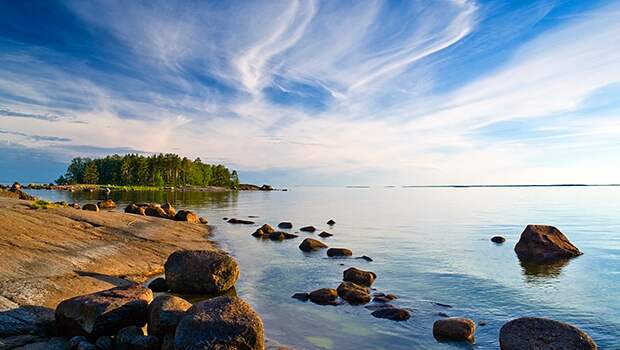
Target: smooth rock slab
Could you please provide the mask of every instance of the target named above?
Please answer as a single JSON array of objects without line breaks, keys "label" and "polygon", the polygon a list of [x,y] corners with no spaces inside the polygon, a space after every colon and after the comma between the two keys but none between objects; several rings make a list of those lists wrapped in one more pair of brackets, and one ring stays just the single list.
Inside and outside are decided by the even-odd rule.
[{"label": "smooth rock slab", "polygon": [[519,241],[516,245],[514,249],[520,260],[541,263],[550,263],[559,260],[566,259],[582,255],[581,251],[569,241],[567,237],[555,227],[543,225],[528,225],[522,233]]},{"label": "smooth rock slab", "polygon": [[175,350],[184,350],[215,349],[222,350],[264,350],[265,344],[263,322],[259,316],[248,303],[237,297],[222,296],[197,303],[189,309],[178,325],[175,335]]},{"label": "smooth rock slab", "polygon": [[162,295],[155,298],[148,308],[148,333],[162,339],[166,333],[174,333],[178,324],[185,313],[192,305],[192,304],[184,299],[175,296],[167,295]]},{"label": "smooth rock slab", "polygon": [[239,268],[235,260],[231,257],[223,252],[207,250],[183,250],[172,253],[168,258],[164,266],[166,283],[173,292],[183,293],[198,294],[222,293],[233,287],[239,275]]},{"label": "smooth rock slab", "polygon": [[119,330],[125,327],[134,325],[139,326],[145,326],[147,319],[147,306],[153,299],[152,290],[138,285],[124,287],[118,287],[103,291],[67,299],[58,305],[55,312],[56,320],[59,331],[65,336],[84,335],[94,338],[104,335],[113,335]]},{"label": "smooth rock slab", "polygon": [[583,350],[598,349],[597,345],[587,334],[576,327],[568,324],[548,319],[531,317],[526,317],[513,320],[503,325],[500,331],[500,346],[501,350],[555,350],[559,349],[566,350]]},{"label": "smooth rock slab", "polygon": [[475,323],[472,320],[464,318],[455,318],[447,318],[436,321],[433,326],[433,336],[438,340],[467,341],[473,340],[476,327]]}]

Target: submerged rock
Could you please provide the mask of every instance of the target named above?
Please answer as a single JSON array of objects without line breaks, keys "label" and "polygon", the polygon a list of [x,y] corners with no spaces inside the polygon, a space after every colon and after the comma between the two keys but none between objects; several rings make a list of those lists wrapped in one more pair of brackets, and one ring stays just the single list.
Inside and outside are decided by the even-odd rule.
[{"label": "submerged rock", "polygon": [[99,208],[102,209],[114,209],[118,206],[116,204],[113,200],[109,199],[106,199],[106,200],[99,202],[98,203]]},{"label": "submerged rock", "polygon": [[82,210],[93,211],[98,212],[99,210],[99,206],[98,208],[97,204],[89,203],[82,205]]},{"label": "submerged rock", "polygon": [[246,224],[250,225],[251,224],[255,224],[255,222],[253,221],[245,220],[241,219],[231,218],[230,220],[229,218],[227,222],[231,224]]},{"label": "submerged rock", "polygon": [[297,235],[285,232],[280,231],[276,231],[268,235],[268,238],[272,240],[278,240],[293,239],[298,237]]},{"label": "submerged rock", "polygon": [[336,301],[338,294],[336,289],[328,288],[322,288],[309,293],[309,300],[314,303],[321,305],[333,305],[337,304]]},{"label": "submerged rock", "polygon": [[167,295],[162,295],[155,298],[148,308],[148,333],[161,339],[168,333],[174,333],[178,324],[185,313],[192,305],[192,304],[184,299],[175,296]]},{"label": "submerged rock", "polygon": [[299,229],[299,230],[303,232],[308,232],[312,233],[316,231],[316,228],[313,226],[306,226]]},{"label": "submerged rock", "polygon": [[137,285],[118,287],[103,291],[72,298],[63,301],[57,306],[55,314],[58,327],[62,334],[67,336],[76,335],[85,335],[93,338],[104,335],[112,335],[122,328],[133,325],[142,327],[146,324],[148,304],[153,300],[153,294],[150,289]]},{"label": "submerged rock", "polygon": [[177,328],[174,341],[176,350],[215,349],[228,350],[263,350],[265,345],[263,321],[248,303],[237,297],[222,296],[197,303],[188,310],[186,315],[182,318]]},{"label": "submerged rock", "polygon": [[239,275],[239,269],[235,260],[228,255],[220,251],[200,250],[181,250],[173,253],[169,256],[164,266],[165,272],[165,278],[168,286],[173,292],[198,294],[221,293],[233,287]]},{"label": "submerged rock", "polygon": [[263,237],[267,236],[267,237],[271,234],[275,232],[275,230],[272,226],[268,224],[264,224],[253,233],[252,232],[252,236],[257,237]]},{"label": "submerged rock", "polygon": [[366,304],[371,301],[371,297],[367,288],[364,287],[351,282],[342,282],[337,289],[338,296],[339,296],[344,300],[350,303],[355,305]]},{"label": "submerged rock", "polygon": [[491,241],[495,243],[500,244],[504,243],[507,240],[504,237],[500,236],[495,236],[491,238]]},{"label": "submerged rock", "polygon": [[519,241],[515,247],[515,251],[520,260],[542,263],[549,263],[559,260],[566,259],[582,255],[578,248],[573,245],[563,233],[553,226],[539,225],[528,225],[522,233]]},{"label": "submerged rock", "polygon": [[373,272],[361,270],[354,267],[351,267],[343,272],[343,280],[346,281],[355,283],[364,286],[370,287],[374,282],[376,278],[376,274]]},{"label": "submerged rock", "polygon": [[353,255],[351,254],[353,254],[351,250],[346,248],[329,248],[327,251],[327,256],[330,257],[348,257]]},{"label": "submerged rock", "polygon": [[309,293],[295,293],[292,297],[292,298],[304,301],[308,301],[309,299]]},{"label": "submerged rock", "polygon": [[305,238],[302,242],[299,247],[299,249],[305,252],[310,252],[315,250],[328,248],[329,247],[325,244],[315,239],[309,238]]},{"label": "submerged rock", "polygon": [[330,233],[325,231],[322,231],[318,236],[324,238],[331,237],[334,235]]},{"label": "submerged rock", "polygon": [[364,261],[372,262],[373,260],[373,259],[369,257],[364,255],[364,256],[357,257],[354,259],[366,260]]},{"label": "submerged rock", "polygon": [[410,314],[407,310],[399,308],[393,307],[381,307],[372,312],[371,315],[377,318],[381,318],[388,319],[395,321],[404,321],[410,318]]},{"label": "submerged rock", "polygon": [[435,321],[433,328],[433,336],[438,340],[467,341],[473,340],[476,327],[475,323],[469,319],[452,317],[454,318],[446,318]]},{"label": "submerged rock", "polygon": [[502,326],[500,330],[500,346],[501,350],[552,350],[556,349],[569,350],[583,350],[598,349],[596,344],[589,335],[572,325],[548,319],[532,317],[524,317],[510,321]]},{"label": "submerged rock", "polygon": [[292,223],[290,222],[282,222],[278,224],[278,228],[285,229],[292,229],[293,227]]}]

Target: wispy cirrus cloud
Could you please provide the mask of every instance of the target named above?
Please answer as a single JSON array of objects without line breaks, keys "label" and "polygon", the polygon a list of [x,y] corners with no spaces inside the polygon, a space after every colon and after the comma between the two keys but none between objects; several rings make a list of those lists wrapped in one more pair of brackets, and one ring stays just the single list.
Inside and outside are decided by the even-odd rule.
[{"label": "wispy cirrus cloud", "polygon": [[[309,183],[333,183],[336,177],[376,183],[410,183],[609,182],[604,175],[588,171],[581,165],[599,163],[620,171],[620,165],[610,157],[618,148],[617,113],[620,103],[615,94],[599,94],[620,82],[620,46],[610,38],[620,37],[618,6],[592,2],[588,6],[552,1],[517,4],[479,3],[472,1],[405,2],[328,2],[318,1],[216,2],[71,2],[54,10],[45,20],[63,19],[64,31],[24,34],[0,27],[0,98],[0,126],[14,137],[8,141],[35,148],[50,140],[29,138],[24,135],[53,135],[75,146],[63,148],[67,155],[87,154],[89,147],[122,151],[174,152],[225,162],[256,177],[277,169],[279,181],[287,171],[294,179],[304,178]],[[605,100],[605,110],[587,108],[593,99]],[[596,151],[601,160],[578,156]]]}]

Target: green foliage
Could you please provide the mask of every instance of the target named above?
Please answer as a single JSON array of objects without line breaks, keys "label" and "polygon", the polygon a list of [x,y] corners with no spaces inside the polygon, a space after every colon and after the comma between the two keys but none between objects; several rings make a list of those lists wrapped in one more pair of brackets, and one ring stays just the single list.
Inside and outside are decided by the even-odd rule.
[{"label": "green foliage", "polygon": [[43,200],[39,200],[41,199],[37,200],[36,200],[29,205],[30,208],[33,209],[48,209],[52,208],[59,207],[59,205]]},{"label": "green foliage", "polygon": [[198,157],[193,161],[187,158],[182,158],[175,154],[161,154],[146,156],[135,154],[128,154],[123,156],[113,155],[98,159],[82,158],[74,158],[67,169],[67,173],[55,181],[60,185],[65,184],[96,184],[122,186],[152,186],[160,188],[170,186],[216,186],[237,189],[239,180],[236,170],[232,172],[223,165],[214,165],[203,163]]}]

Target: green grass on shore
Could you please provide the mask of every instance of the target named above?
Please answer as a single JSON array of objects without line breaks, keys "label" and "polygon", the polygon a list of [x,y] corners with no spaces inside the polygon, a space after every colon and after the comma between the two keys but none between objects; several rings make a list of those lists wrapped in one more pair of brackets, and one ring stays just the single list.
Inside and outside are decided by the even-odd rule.
[{"label": "green grass on shore", "polygon": [[58,204],[52,203],[48,201],[37,199],[28,206],[32,209],[48,209],[60,207],[60,205]]}]

